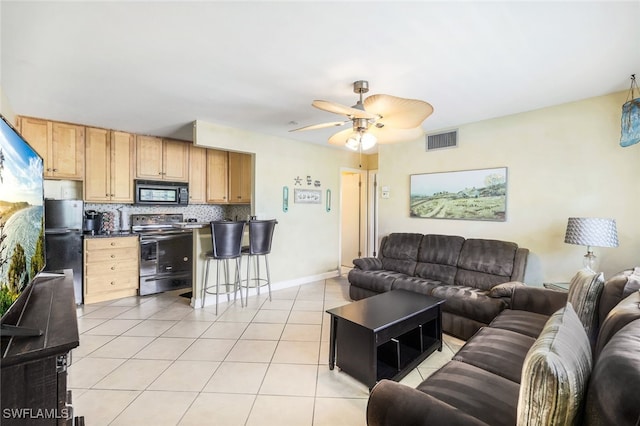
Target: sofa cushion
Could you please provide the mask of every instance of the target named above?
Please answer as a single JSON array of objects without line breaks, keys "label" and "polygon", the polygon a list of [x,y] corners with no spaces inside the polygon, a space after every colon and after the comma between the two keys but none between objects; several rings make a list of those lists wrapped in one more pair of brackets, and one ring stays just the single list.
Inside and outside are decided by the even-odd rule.
[{"label": "sofa cushion", "polygon": [[604,321],[603,321],[599,331],[594,353],[596,360],[599,354],[612,337],[621,329],[629,323],[640,318],[640,292],[636,291],[617,304],[609,313]]},{"label": "sofa cushion", "polygon": [[507,305],[502,299],[489,297],[486,291],[474,287],[462,286],[457,286],[443,285],[434,288],[431,295],[445,299],[447,300],[442,306],[443,311],[453,313],[488,325]]},{"label": "sofa cushion", "polygon": [[489,325],[489,327],[513,331],[530,337],[537,338],[544,327],[550,316],[529,311],[505,309]]},{"label": "sofa cushion", "polygon": [[635,268],[622,271],[613,276],[606,281],[600,298],[599,311],[599,320],[601,325],[609,312],[614,306],[634,292],[640,290],[640,268]]},{"label": "sofa cushion", "polygon": [[604,283],[604,277],[602,273],[598,274],[584,270],[580,270],[575,274],[570,283],[567,302],[571,304],[581,321],[593,347],[598,334],[598,307],[599,299],[603,289]]},{"label": "sofa cushion", "polygon": [[395,280],[400,277],[407,277],[404,274],[397,272],[385,270],[373,271],[365,271],[358,269],[352,269],[348,275],[348,279],[351,285],[367,289],[379,293],[391,290],[392,285]]},{"label": "sofa cushion", "polygon": [[498,284],[511,281],[511,276],[513,272],[513,266],[516,253],[518,247],[516,243],[495,240],[477,239],[467,239],[463,245],[458,262],[458,270],[455,279],[455,285],[475,287],[487,290]]},{"label": "sofa cushion", "polygon": [[594,367],[590,380],[587,398],[585,421],[587,425],[601,425],[632,426],[640,424],[640,370],[640,356],[637,351],[640,346],[640,320],[635,320],[624,327],[615,335],[603,349]]},{"label": "sofa cushion", "polygon": [[392,233],[387,236],[381,248],[380,258],[382,262],[383,269],[399,272],[408,275],[414,275],[415,271],[420,243],[422,239],[422,234],[408,233]]},{"label": "sofa cushion", "polygon": [[399,289],[406,290],[426,295],[431,295],[433,289],[442,285],[440,281],[436,281],[423,278],[403,276],[395,279],[392,285],[392,290]]},{"label": "sofa cushion", "polygon": [[477,332],[457,353],[452,359],[473,365],[520,384],[523,363],[528,351],[535,341],[535,338],[511,331],[496,328],[484,327]]},{"label": "sofa cushion", "polygon": [[518,424],[536,424],[565,425],[580,424],[581,407],[592,367],[591,346],[581,321],[570,303],[552,315],[526,356],[523,367],[517,412],[518,416]]},{"label": "sofa cushion", "polygon": [[[452,360],[420,384],[417,389],[455,408],[492,426],[501,425],[516,425],[516,411],[518,396],[518,384],[505,378],[469,364]],[[446,419],[442,419],[442,424],[446,424]]]},{"label": "sofa cushion", "polygon": [[419,277],[440,281],[447,284],[453,284],[457,269],[457,265],[460,253],[465,240],[463,237],[456,236],[428,234],[423,236],[418,254],[418,263],[416,267],[415,275]]}]

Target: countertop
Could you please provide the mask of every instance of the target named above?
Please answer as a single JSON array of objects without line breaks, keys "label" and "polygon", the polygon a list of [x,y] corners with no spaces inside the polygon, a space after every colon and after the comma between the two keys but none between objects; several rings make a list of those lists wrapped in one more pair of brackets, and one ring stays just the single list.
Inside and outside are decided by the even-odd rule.
[{"label": "countertop", "polygon": [[83,233],[83,238],[87,239],[98,238],[104,238],[121,237],[138,236],[138,234],[133,233],[129,231],[114,231],[116,232],[97,234]]}]

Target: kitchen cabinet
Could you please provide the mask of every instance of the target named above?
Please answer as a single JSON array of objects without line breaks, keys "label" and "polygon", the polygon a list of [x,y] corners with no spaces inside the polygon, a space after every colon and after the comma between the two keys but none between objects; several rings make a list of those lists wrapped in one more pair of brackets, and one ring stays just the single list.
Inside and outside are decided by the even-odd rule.
[{"label": "kitchen cabinet", "polygon": [[245,204],[251,202],[252,172],[251,162],[252,158],[250,154],[234,152],[229,152],[228,157],[228,174],[229,196],[229,203],[234,203]]},{"label": "kitchen cabinet", "polygon": [[134,156],[135,142],[134,135],[129,133],[95,128],[87,128],[85,140],[85,159],[86,169],[84,187],[84,200],[92,202],[106,202],[133,203]]},{"label": "kitchen cabinet", "polygon": [[27,117],[19,117],[19,130],[24,139],[44,158],[44,177],[52,179],[84,180],[84,155],[85,127],[77,125]]},{"label": "kitchen cabinet", "polygon": [[189,143],[180,141],[149,136],[144,136],[140,135],[136,137],[136,177],[140,179],[146,179],[188,182],[189,176],[188,170],[189,166]]},{"label": "kitchen cabinet", "polygon": [[206,191],[207,185],[207,176],[206,172],[207,164],[207,149],[191,145],[189,149],[189,204],[205,204],[207,201],[207,195]]},{"label": "kitchen cabinet", "polygon": [[228,152],[214,149],[207,149],[207,203],[224,204],[228,203]]},{"label": "kitchen cabinet", "polygon": [[128,237],[107,237],[85,238],[84,243],[84,303],[93,303],[137,295],[139,284],[139,243],[137,235]]}]

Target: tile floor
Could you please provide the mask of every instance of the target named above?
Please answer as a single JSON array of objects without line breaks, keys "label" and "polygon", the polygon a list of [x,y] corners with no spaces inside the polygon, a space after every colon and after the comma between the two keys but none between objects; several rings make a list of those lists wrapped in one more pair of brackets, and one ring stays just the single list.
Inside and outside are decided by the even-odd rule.
[{"label": "tile floor", "polygon": [[[73,391],[75,415],[84,416],[87,425],[280,425],[332,425],[364,425],[368,388],[338,369],[328,370],[329,315],[323,311],[350,302],[346,277],[330,279],[273,292],[271,301],[264,295],[250,297],[248,307],[233,303],[220,305],[218,316],[214,315],[214,307],[194,310],[189,305],[189,299],[180,296],[181,291],[145,297],[136,297],[78,307],[80,345],[73,353],[72,365],[69,369],[69,386]],[[435,352],[401,381],[413,387],[451,358],[464,342],[446,335],[443,352]]]}]

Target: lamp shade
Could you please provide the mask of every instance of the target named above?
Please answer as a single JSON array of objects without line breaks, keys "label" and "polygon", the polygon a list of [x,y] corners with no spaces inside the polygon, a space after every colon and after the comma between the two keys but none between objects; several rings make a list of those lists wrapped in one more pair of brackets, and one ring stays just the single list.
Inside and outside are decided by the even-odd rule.
[{"label": "lamp shade", "polygon": [[616,247],[619,245],[617,233],[616,223],[614,219],[604,218],[585,218],[569,217],[565,237],[565,243],[587,246],[604,247]]}]

